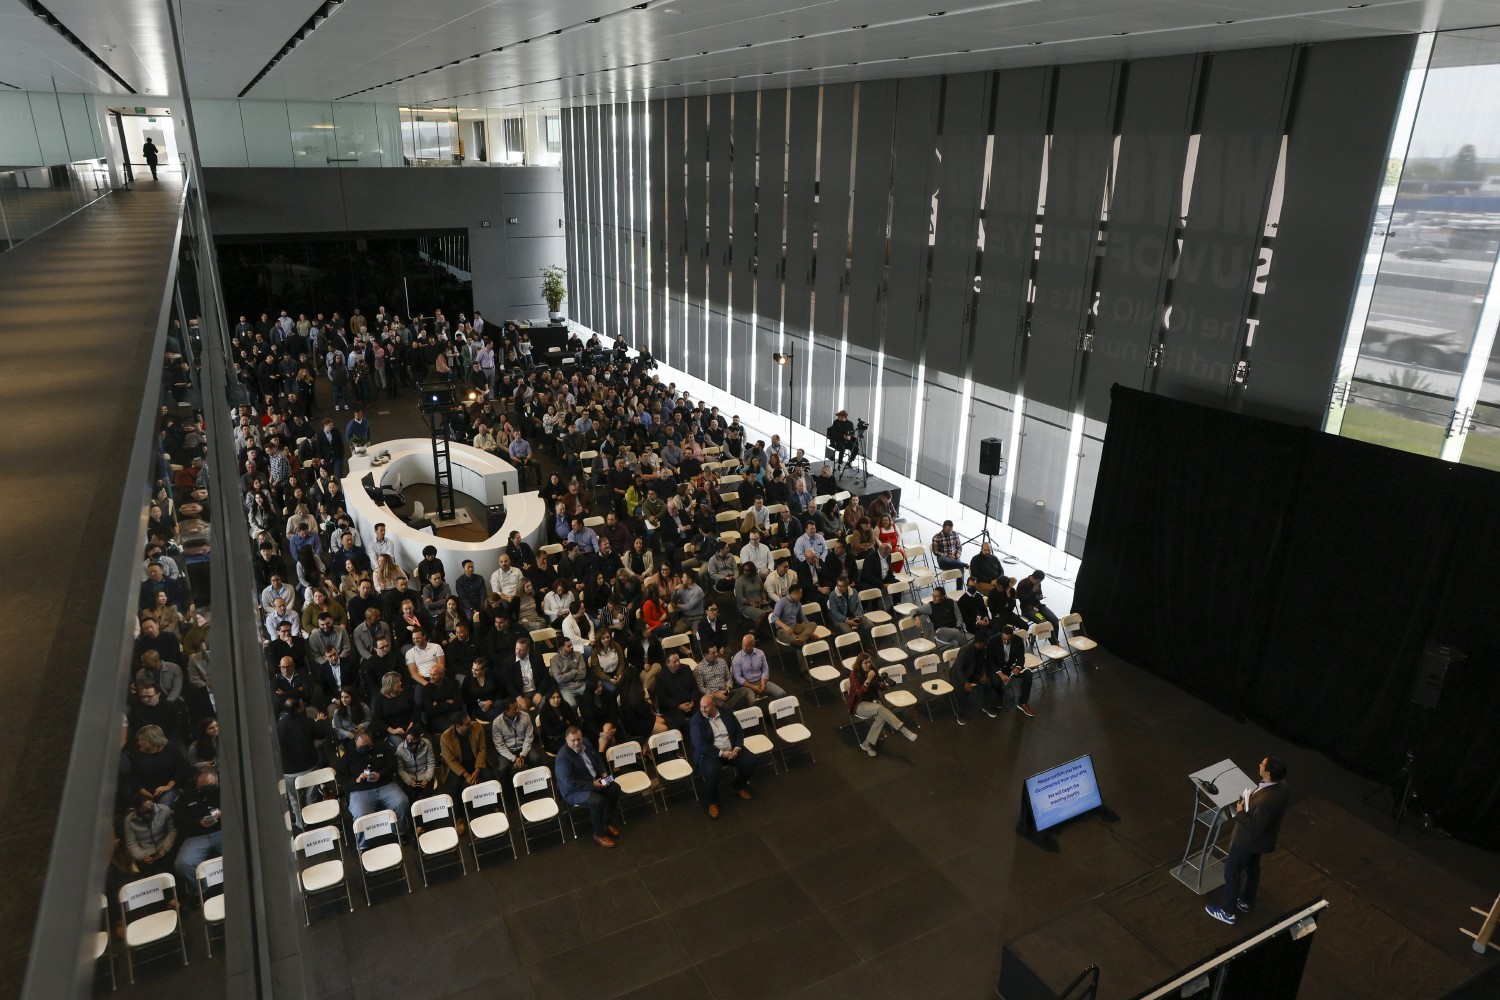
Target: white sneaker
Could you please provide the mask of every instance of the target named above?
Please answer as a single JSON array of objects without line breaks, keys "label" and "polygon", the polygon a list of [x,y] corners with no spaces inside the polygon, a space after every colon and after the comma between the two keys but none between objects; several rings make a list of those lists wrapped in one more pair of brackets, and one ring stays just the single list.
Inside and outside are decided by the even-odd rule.
[{"label": "white sneaker", "polygon": [[860,747],[872,758],[877,756],[877,752],[874,747],[861,742]]},{"label": "white sneaker", "polygon": [[917,741],[918,735],[913,729],[904,727],[901,731],[903,736],[909,741]]},{"label": "white sneaker", "polygon": [[966,719],[962,716],[958,716],[956,719],[958,726],[966,726]]}]

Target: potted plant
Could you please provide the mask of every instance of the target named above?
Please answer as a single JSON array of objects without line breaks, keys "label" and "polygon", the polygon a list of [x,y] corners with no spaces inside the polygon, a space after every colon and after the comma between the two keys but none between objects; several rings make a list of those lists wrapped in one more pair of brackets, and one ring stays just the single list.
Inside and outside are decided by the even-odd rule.
[{"label": "potted plant", "polygon": [[545,267],[541,270],[542,277],[541,294],[549,309],[549,319],[554,323],[564,322],[564,316],[560,311],[562,301],[568,296],[565,284],[566,272],[563,268],[553,265]]}]

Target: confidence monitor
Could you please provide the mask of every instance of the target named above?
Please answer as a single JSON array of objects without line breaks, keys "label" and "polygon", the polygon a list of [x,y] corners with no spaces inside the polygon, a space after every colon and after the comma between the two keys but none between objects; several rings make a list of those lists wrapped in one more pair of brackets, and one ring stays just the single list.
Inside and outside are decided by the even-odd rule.
[{"label": "confidence monitor", "polygon": [[1074,760],[1039,773],[1026,779],[1022,791],[1022,810],[1017,832],[1050,851],[1058,851],[1055,840],[1046,831],[1068,820],[1095,810],[1105,821],[1113,821],[1119,817],[1104,805],[1091,755],[1084,755]]}]

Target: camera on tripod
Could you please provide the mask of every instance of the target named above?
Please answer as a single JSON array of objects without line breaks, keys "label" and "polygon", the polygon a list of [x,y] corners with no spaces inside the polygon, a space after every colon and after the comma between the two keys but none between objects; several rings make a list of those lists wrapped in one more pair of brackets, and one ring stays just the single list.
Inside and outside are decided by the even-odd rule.
[{"label": "camera on tripod", "polygon": [[857,420],[855,428],[856,434],[863,435],[868,430],[869,426],[867,422],[862,418]]}]

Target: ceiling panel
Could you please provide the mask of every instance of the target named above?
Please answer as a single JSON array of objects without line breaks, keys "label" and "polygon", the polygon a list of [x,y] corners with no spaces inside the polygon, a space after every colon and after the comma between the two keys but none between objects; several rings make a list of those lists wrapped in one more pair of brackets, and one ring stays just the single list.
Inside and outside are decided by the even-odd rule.
[{"label": "ceiling panel", "polygon": [[[692,93],[1222,49],[1407,31],[1480,26],[1500,20],[1494,0],[1387,0],[1360,5],[1316,0],[927,0],[651,0],[643,11],[622,0],[423,0],[347,0],[245,96],[253,99],[352,100],[495,107],[627,100],[667,93]],[[235,97],[318,8],[318,0],[181,0],[187,70],[194,97]],[[58,18],[143,94],[169,94],[174,88],[162,0],[49,0]],[[118,92],[120,86],[13,0],[0,14],[0,81],[36,89]]]}]

